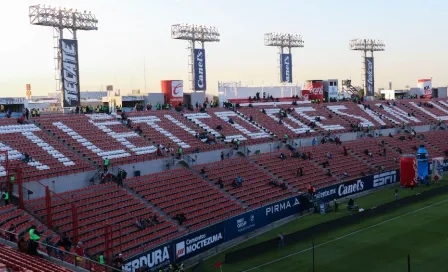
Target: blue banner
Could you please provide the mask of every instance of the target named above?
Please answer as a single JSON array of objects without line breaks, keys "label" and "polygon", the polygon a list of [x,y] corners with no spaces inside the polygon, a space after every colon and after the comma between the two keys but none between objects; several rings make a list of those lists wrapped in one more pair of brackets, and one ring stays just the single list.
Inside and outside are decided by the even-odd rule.
[{"label": "blue banner", "polygon": [[194,89],[196,90],[200,90],[205,91],[206,89],[206,75],[205,54],[205,50],[203,49],[194,49],[193,55],[194,59]]},{"label": "blue banner", "polygon": [[149,271],[158,271],[165,268],[170,264],[174,262],[174,255],[171,243],[158,247],[150,250],[144,253],[134,257],[130,260],[127,260],[122,268],[125,271],[135,272],[137,269],[145,267],[149,269]]},{"label": "blue banner", "polygon": [[389,171],[378,174],[372,175],[349,181],[342,183],[337,184],[323,188],[317,190],[317,198],[321,201],[326,202],[345,197],[355,194],[370,190],[376,188],[382,187],[387,185],[399,182],[400,178],[398,169],[397,170]]},{"label": "blue banner", "polygon": [[75,107],[80,105],[80,95],[79,74],[78,47],[77,40],[60,39],[60,47],[61,61],[60,65],[61,69],[61,78],[62,88],[61,90],[63,107]]},{"label": "blue banner", "polygon": [[373,57],[366,57],[365,60],[365,82],[366,90],[365,95],[368,96],[374,96],[374,61]]},{"label": "blue banner", "polygon": [[292,55],[290,54],[281,54],[280,60],[281,78],[281,82],[285,82],[292,83]]}]

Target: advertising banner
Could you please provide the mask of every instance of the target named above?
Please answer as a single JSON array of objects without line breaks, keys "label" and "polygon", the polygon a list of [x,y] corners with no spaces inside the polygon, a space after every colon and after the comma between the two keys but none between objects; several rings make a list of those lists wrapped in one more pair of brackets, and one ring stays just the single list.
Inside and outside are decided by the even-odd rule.
[{"label": "advertising banner", "polygon": [[138,271],[136,270],[140,268],[147,267],[151,272],[158,271],[166,267],[174,261],[174,256],[171,244],[165,244],[165,245],[158,247],[137,256],[125,262],[123,267],[122,267],[124,271],[128,271],[133,272]]},{"label": "advertising banner", "polygon": [[175,245],[175,253],[174,257],[177,262],[181,262],[186,259],[190,258],[205,251],[218,245],[225,241],[224,221],[199,231],[193,233],[179,239],[172,244]]},{"label": "advertising banner", "polygon": [[311,94],[323,95],[324,85],[324,84],[322,80],[307,80],[306,83],[305,89],[310,91],[310,95]]},{"label": "advertising banner", "polygon": [[194,49],[193,55],[194,61],[194,89],[197,90],[205,91],[206,89],[206,75],[205,54],[205,50],[203,49]]},{"label": "advertising banner", "polygon": [[226,235],[226,240],[231,240],[253,230],[258,229],[262,223],[261,218],[257,217],[257,210],[254,210],[229,219],[227,220],[225,225]]},{"label": "advertising banner", "polygon": [[366,57],[365,59],[365,63],[366,79],[365,77],[366,86],[365,95],[368,96],[374,96],[374,61],[373,57]]},{"label": "advertising banner", "polygon": [[357,179],[334,185],[317,190],[317,198],[321,201],[326,202],[345,197],[372,189],[381,187],[386,185],[395,183],[399,181],[399,171],[394,170],[364,177]]},{"label": "advertising banner", "polygon": [[338,96],[338,86],[329,86],[328,89],[328,96],[329,100],[331,98],[337,98]]},{"label": "advertising banner", "polygon": [[281,82],[285,82],[292,83],[292,55],[290,54],[281,54],[280,56],[280,60],[281,78]]},{"label": "advertising banner", "polygon": [[75,107],[80,105],[80,95],[79,74],[78,47],[77,40],[60,39],[61,69],[61,76],[62,88],[61,92],[62,96],[62,105],[64,108],[69,107]]},{"label": "advertising banner", "polygon": [[437,157],[439,158],[434,158],[433,157],[431,166],[432,170],[431,172],[432,174],[432,180],[435,181],[439,181],[443,178],[444,168],[444,158],[442,157]]},{"label": "advertising banner", "polygon": [[428,99],[432,98],[432,79],[419,79],[417,83],[417,85],[420,90],[421,95]]},{"label": "advertising banner", "polygon": [[162,80],[161,82],[162,92],[165,95],[166,99],[166,103],[171,104],[171,106],[175,107],[179,105],[179,103],[183,103],[183,81],[181,80]]}]

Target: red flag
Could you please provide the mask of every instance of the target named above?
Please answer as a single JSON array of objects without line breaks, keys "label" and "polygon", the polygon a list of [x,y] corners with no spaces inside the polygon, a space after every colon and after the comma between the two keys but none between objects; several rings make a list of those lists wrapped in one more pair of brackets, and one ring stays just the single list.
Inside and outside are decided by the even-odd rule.
[{"label": "red flag", "polygon": [[220,268],[222,264],[221,263],[219,260],[214,266],[216,269]]}]

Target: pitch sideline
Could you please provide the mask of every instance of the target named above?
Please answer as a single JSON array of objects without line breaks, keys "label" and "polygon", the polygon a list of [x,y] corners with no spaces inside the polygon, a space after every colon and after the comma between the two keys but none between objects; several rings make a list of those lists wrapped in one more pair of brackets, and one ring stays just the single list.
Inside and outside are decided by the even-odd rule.
[{"label": "pitch sideline", "polygon": [[[410,212],[397,216],[376,224],[361,229],[334,239],[314,246],[314,248],[320,247],[325,245],[345,238],[356,234],[363,231],[376,227],[394,220],[413,214],[429,208],[440,204],[448,201],[448,199],[446,199],[436,203],[426,206]],[[256,266],[246,270],[241,271],[243,272],[247,272],[252,271],[257,269],[277,262],[291,257],[311,250],[314,249],[311,247],[306,249],[305,249],[285,256],[266,263]]]}]

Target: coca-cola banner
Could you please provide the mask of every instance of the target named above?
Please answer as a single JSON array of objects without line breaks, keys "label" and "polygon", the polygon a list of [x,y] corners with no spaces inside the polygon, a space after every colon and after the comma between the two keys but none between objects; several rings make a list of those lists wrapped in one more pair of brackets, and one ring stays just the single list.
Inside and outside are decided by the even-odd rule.
[{"label": "coca-cola banner", "polygon": [[323,94],[324,85],[323,80],[307,80],[305,89],[309,90],[310,92],[310,94]]}]

